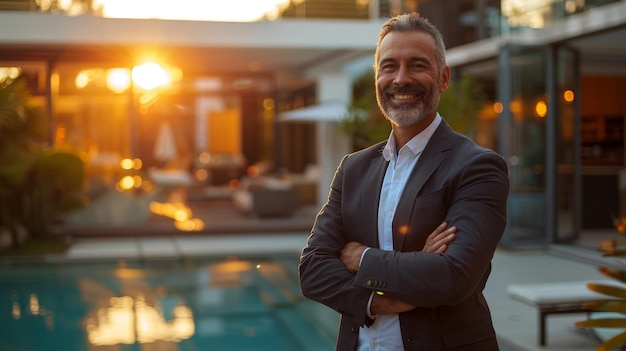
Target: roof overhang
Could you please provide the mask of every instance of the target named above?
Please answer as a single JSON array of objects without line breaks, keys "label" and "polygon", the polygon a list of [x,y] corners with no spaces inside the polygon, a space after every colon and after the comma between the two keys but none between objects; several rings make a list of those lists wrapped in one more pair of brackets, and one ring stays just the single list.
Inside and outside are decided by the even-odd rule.
[{"label": "roof overhang", "polygon": [[328,20],[289,20],[250,22],[213,22],[107,18],[88,16],[65,16],[41,13],[14,13],[0,12],[0,56],[4,60],[29,58],[35,60],[55,59],[106,62],[116,62],[132,65],[150,56],[156,56],[170,64],[177,65],[199,72],[236,73],[265,72],[278,72],[283,76],[313,76],[321,70],[335,70],[352,60],[373,54],[382,20],[348,20],[344,21]]}]

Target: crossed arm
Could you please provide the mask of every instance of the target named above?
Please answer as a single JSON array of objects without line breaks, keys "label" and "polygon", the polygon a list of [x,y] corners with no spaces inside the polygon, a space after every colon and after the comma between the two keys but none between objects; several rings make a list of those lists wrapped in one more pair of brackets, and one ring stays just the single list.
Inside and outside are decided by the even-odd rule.
[{"label": "crossed arm", "polygon": [[[456,226],[447,227],[447,223],[443,222],[428,236],[422,252],[441,253],[445,252],[449,244],[454,240],[457,230]],[[409,311],[416,307],[396,299],[374,294],[372,300],[370,307],[370,314],[374,315],[391,314]],[[349,271],[356,273],[359,268],[359,264],[362,256],[367,247],[358,242],[349,242],[343,248],[340,259]]]}]

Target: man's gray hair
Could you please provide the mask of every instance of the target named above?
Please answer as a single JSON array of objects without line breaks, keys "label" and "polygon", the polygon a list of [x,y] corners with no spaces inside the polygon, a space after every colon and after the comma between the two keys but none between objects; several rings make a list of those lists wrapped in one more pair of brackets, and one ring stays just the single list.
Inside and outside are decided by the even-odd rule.
[{"label": "man's gray hair", "polygon": [[384,37],[391,32],[397,31],[402,32],[420,31],[428,34],[432,37],[435,44],[436,52],[436,58],[438,62],[440,71],[443,71],[446,65],[445,52],[445,45],[443,37],[437,28],[425,17],[423,17],[417,13],[413,12],[396,16],[385,22],[381,29],[378,39],[375,56],[374,68],[377,69],[379,57],[380,45]]}]

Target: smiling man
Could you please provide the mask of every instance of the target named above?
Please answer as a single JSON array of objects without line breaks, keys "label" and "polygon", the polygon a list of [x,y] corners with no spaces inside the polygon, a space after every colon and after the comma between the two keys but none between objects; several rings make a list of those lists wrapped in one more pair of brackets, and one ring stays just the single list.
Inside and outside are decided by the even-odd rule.
[{"label": "smiling man", "polygon": [[482,293],[491,270],[491,260],[506,225],[506,204],[509,187],[506,162],[496,152],[478,146],[470,139],[453,131],[437,111],[440,95],[447,90],[451,72],[445,61],[445,48],[442,36],[427,19],[413,13],[394,17],[385,23],[379,36],[375,58],[377,103],[393,128],[387,140],[344,157],[336,171],[327,200],[317,216],[299,264],[300,284],[303,295],[330,307],[342,315],[336,350],[419,351],[453,350],[499,350],[488,306]]}]

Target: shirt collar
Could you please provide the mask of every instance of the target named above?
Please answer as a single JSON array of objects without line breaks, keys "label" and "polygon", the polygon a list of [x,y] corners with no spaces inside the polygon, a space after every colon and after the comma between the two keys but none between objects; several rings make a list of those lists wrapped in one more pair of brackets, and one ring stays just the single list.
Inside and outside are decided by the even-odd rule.
[{"label": "shirt collar", "polygon": [[[441,116],[437,113],[435,118],[428,127],[426,127],[423,131],[419,133],[410,140],[403,146],[409,149],[412,153],[416,155],[421,153],[432,136],[437,128],[440,124],[442,120]],[[393,136],[393,132],[391,132],[386,145],[383,150],[383,156],[387,162],[396,157],[396,146],[395,139]]]}]

